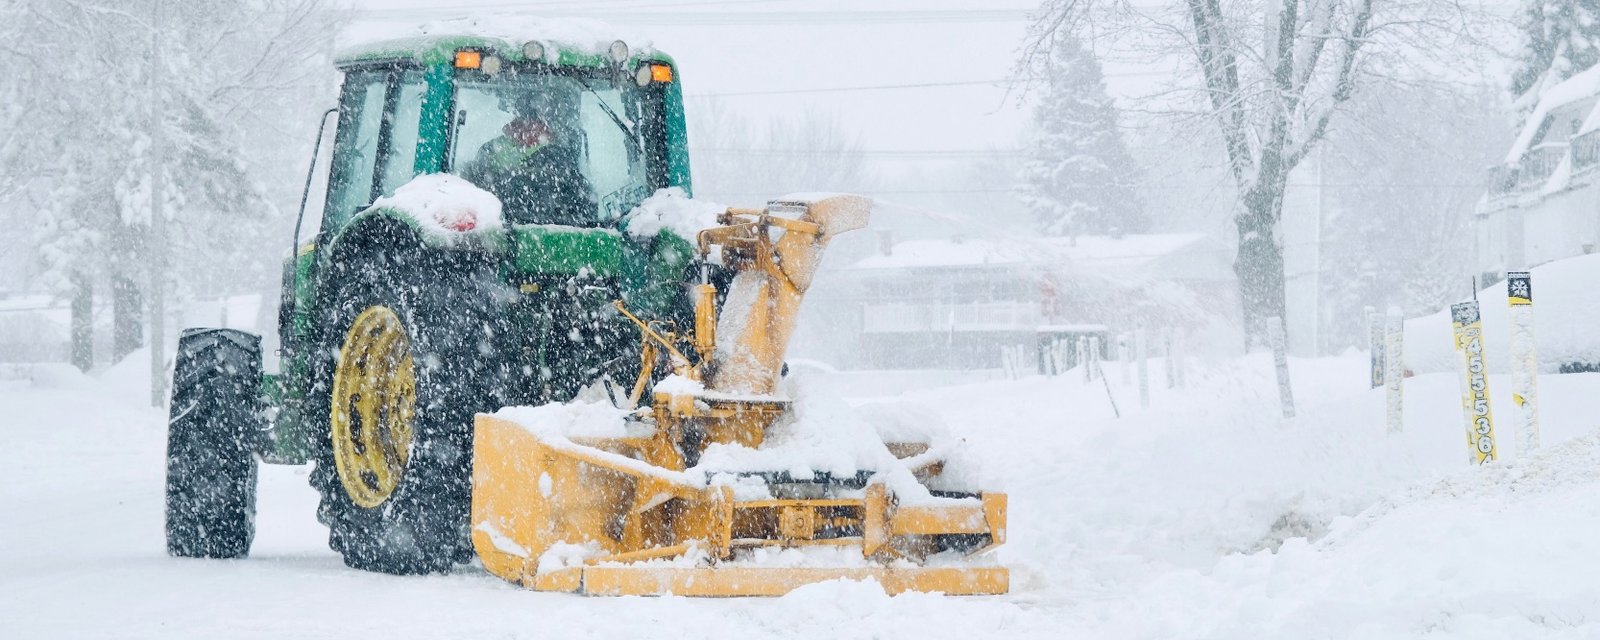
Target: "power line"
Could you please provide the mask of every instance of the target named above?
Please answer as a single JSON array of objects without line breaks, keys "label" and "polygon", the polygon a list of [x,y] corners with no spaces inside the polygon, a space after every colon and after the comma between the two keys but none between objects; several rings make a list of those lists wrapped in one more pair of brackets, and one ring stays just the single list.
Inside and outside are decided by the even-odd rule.
[{"label": "power line", "polygon": [[[1013,190],[1001,189],[889,189],[885,190],[865,189],[859,192],[868,195],[937,195],[960,194],[982,194],[1011,193]],[[723,191],[707,190],[707,194],[711,196],[760,196],[771,197],[776,191]]]},{"label": "power line", "polygon": [[[1014,193],[1015,189],[997,188],[970,188],[966,189],[901,189],[879,190],[867,189],[862,192],[871,195],[915,195],[922,194],[935,195],[958,194],[1003,194]],[[1484,185],[1443,183],[1431,184],[1394,184],[1372,185],[1349,184],[1337,185],[1322,185],[1329,188],[1344,188],[1359,187],[1425,189],[1438,188],[1481,189]],[[1169,185],[1133,186],[1136,191],[1175,191],[1212,190],[1226,187],[1226,185],[1214,185],[1193,184],[1189,185]],[[771,192],[727,192],[708,190],[708,194],[725,196],[762,195],[771,195]],[[1314,187],[1319,186],[1314,184],[1292,184],[1288,187]]]},{"label": "power line", "polygon": [[685,98],[715,98],[766,95],[785,95],[815,93],[851,92],[858,91],[909,89],[941,87],[988,85],[998,85],[1012,81],[1010,77],[992,80],[977,80],[881,85],[869,85],[841,87],[799,89],[788,89],[757,91],[748,91],[717,93],[689,94]]},{"label": "power line", "polygon": [[930,149],[926,150],[908,149],[828,149],[697,147],[690,150],[695,153],[720,153],[740,155],[781,156],[841,156],[942,158],[1006,157],[1020,155],[1021,150],[993,149]]},{"label": "power line", "polygon": [[[722,11],[676,12],[622,11],[609,7],[602,11],[564,11],[558,5],[546,4],[559,8],[548,13],[549,17],[582,17],[598,19],[617,24],[641,24],[659,26],[843,25],[894,24],[986,23],[1024,21],[1029,17],[1029,10],[1021,9],[811,11]],[[477,11],[509,10],[529,7],[525,4],[494,3],[445,7],[426,7],[386,10],[367,9],[355,11],[357,16],[371,17],[434,16],[466,14]],[[683,5],[698,4],[686,1]]]},{"label": "power line", "polygon": [[589,9],[599,6],[604,14],[625,9],[655,9],[679,7],[725,5],[752,5],[775,2],[786,2],[792,0],[690,0],[666,3],[653,3],[646,0],[550,0],[542,2],[489,2],[471,5],[401,7],[385,9],[360,9],[353,12],[357,15],[370,16],[375,15],[379,16],[468,13],[477,11],[534,10],[542,11],[549,10],[559,11]]},{"label": "power line", "polygon": [[[984,85],[995,86],[1006,85],[1024,78],[1007,77],[990,80],[975,80],[868,85],[794,89],[784,89],[686,94],[685,98],[713,98],[824,93],[913,89]],[[1123,77],[1143,77],[1173,75],[1167,71],[1141,71],[1103,74],[1106,78]]]}]

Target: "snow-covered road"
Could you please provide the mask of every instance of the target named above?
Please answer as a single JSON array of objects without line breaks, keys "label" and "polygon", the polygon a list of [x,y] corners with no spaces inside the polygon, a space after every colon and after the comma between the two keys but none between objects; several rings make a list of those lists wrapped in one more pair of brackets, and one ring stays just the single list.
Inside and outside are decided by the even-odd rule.
[{"label": "snow-covered road", "polygon": [[[256,544],[247,561],[169,559],[162,543],[163,414],[138,406],[139,391],[113,376],[97,380],[51,370],[29,380],[0,380],[0,638],[243,638],[776,637],[1103,637],[1107,638],[1434,637],[1600,637],[1600,535],[1600,465],[1595,428],[1600,422],[1600,373],[1543,377],[1544,452],[1496,468],[1468,470],[1455,379],[1439,373],[1408,380],[1407,430],[1396,437],[1383,434],[1380,393],[1366,390],[1361,357],[1294,362],[1301,418],[1281,421],[1266,360],[1259,358],[1197,364],[1185,390],[1155,385],[1152,407],[1143,411],[1115,363],[1107,371],[1124,417],[1114,420],[1103,387],[1075,375],[1007,381],[961,376],[840,373],[837,387],[874,395],[854,400],[911,402],[934,410],[968,441],[966,461],[1010,495],[1010,540],[998,557],[1014,568],[1012,594],[1001,597],[886,596],[872,584],[830,582],[775,599],[591,598],[522,591],[470,567],[447,576],[397,577],[351,571],[328,549],[303,468],[263,466]],[[1509,398],[1496,394],[1502,425],[1509,426]]]}]

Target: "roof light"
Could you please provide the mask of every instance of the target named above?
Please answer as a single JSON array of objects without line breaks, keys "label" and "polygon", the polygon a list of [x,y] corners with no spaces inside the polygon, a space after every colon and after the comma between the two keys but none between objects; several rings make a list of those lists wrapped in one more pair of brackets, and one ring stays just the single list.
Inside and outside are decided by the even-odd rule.
[{"label": "roof light", "polygon": [[482,56],[481,52],[475,51],[458,51],[455,53],[454,66],[459,69],[476,69],[480,68],[482,61]]},{"label": "roof light", "polygon": [[670,66],[662,64],[644,64],[639,67],[635,75],[635,81],[641,87],[646,86],[653,82],[667,83],[672,81],[673,77],[673,72]]},{"label": "roof light", "polygon": [[490,55],[482,57],[480,68],[482,72],[491,76],[496,75],[503,69],[503,59],[495,55]]},{"label": "roof light", "polygon": [[529,41],[523,45],[522,51],[525,58],[530,61],[544,61],[545,49],[542,43],[535,41]]},{"label": "roof light", "polygon": [[628,46],[623,40],[617,40],[610,45],[609,52],[612,61],[618,63],[624,63],[629,57],[630,52]]}]

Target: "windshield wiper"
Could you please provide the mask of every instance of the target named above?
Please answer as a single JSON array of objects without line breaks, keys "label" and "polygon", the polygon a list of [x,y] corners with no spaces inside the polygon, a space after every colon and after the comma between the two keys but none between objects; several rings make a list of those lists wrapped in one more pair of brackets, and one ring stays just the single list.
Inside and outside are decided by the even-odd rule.
[{"label": "windshield wiper", "polygon": [[598,104],[601,108],[610,118],[627,136],[630,141],[636,141],[636,135],[633,129],[622,120],[612,109],[603,98],[592,88],[585,86],[584,90],[588,92],[596,98]]}]

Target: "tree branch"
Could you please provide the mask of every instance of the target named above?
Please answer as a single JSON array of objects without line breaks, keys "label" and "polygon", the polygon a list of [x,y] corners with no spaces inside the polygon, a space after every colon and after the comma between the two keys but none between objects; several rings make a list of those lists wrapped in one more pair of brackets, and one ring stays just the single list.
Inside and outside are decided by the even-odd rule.
[{"label": "tree branch", "polygon": [[1345,38],[1334,87],[1329,102],[1315,119],[1310,131],[1304,136],[1286,158],[1290,167],[1297,165],[1310,151],[1313,146],[1325,136],[1332,116],[1342,104],[1348,101],[1353,92],[1357,58],[1361,46],[1365,43],[1372,16],[1372,0],[1361,0],[1348,34]]},{"label": "tree branch", "polygon": [[1236,96],[1240,85],[1236,57],[1228,40],[1218,0],[1186,0],[1195,30],[1195,49],[1214,110],[1221,126],[1230,167],[1237,181],[1243,186],[1250,179],[1250,169],[1254,161],[1246,133],[1246,121],[1241,104],[1237,101],[1229,102],[1225,96]]}]

